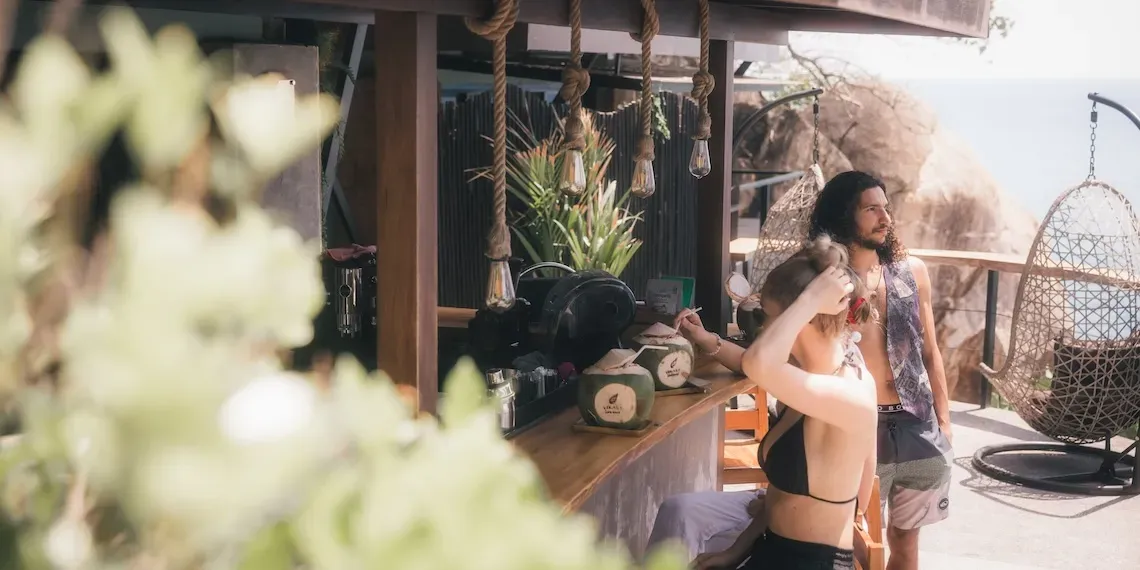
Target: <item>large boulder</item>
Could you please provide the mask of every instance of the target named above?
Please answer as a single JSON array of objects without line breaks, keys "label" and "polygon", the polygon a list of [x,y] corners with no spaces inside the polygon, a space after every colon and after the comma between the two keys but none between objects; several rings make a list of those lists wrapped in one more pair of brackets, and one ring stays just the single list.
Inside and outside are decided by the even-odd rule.
[{"label": "large boulder", "polygon": [[[895,210],[900,238],[909,248],[973,251],[1026,255],[1037,230],[1038,221],[1007,196],[980,164],[972,150],[965,142],[944,129],[937,129],[930,138],[931,151],[920,171],[916,190],[895,197]],[[988,270],[981,268],[930,263],[929,268],[933,285],[932,293],[937,332],[952,400],[979,402],[979,376],[977,368],[982,356]],[[1000,274],[996,326],[995,365],[1001,366],[1008,343],[1014,301],[1020,275]]]},{"label": "large boulder", "polygon": [[[899,236],[912,249],[937,249],[1026,254],[1037,227],[1037,221],[1005,195],[966,144],[939,126],[933,111],[895,86],[870,82],[836,89],[821,96],[821,164],[826,178],[852,168],[866,171],[883,180],[893,204]],[[979,395],[977,366],[981,359],[987,272],[979,268],[929,264],[934,287],[935,320],[952,399],[976,403]],[[738,163],[764,170],[798,170],[811,163],[811,105],[797,109],[785,108],[773,112],[746,137]],[[996,358],[1001,364],[1007,344],[1018,275],[1004,274],[1000,276]],[[738,117],[745,111],[737,104]]]},{"label": "large boulder", "polygon": [[928,107],[898,88],[884,83],[869,82],[849,85],[845,84],[827,92],[821,98],[820,131],[845,155],[855,169],[871,172],[884,182],[889,197],[916,191],[921,171],[932,150],[931,137],[937,125],[936,115]]},{"label": "large boulder", "polygon": [[[812,164],[813,135],[814,131],[810,104],[796,108],[787,106],[774,109],[741,133],[741,150],[737,154],[735,167],[782,172],[805,171]],[[821,169],[825,178],[852,169],[852,164],[833,142],[821,132],[819,139]],[[762,102],[742,102],[738,99],[734,112],[735,128],[739,129],[746,120],[762,107]],[[775,185],[770,192],[770,199],[774,204],[795,181]],[[740,201],[743,206],[749,204],[754,197],[753,191],[742,191]],[[742,184],[755,180],[756,176],[742,176],[738,182]]]}]

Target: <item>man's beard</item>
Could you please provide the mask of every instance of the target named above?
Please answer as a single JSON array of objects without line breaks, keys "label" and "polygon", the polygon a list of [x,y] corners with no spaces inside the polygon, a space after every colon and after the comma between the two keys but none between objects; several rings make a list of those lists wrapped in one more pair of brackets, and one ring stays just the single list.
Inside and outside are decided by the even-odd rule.
[{"label": "man's beard", "polygon": [[864,249],[874,251],[880,255],[890,253],[895,239],[893,228],[888,228],[882,239],[878,240],[868,236],[857,236],[854,241],[857,246]]}]

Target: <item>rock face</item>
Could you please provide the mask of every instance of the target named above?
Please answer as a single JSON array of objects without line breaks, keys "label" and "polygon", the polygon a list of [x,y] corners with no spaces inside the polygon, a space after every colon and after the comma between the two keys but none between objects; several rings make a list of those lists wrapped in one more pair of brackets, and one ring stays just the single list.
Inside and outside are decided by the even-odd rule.
[{"label": "rock face", "polygon": [[[821,97],[820,136],[821,167],[826,178],[851,168],[866,171],[883,180],[894,208],[898,234],[908,247],[916,249],[939,249],[1026,254],[1039,223],[1004,194],[965,143],[940,127],[933,112],[898,88],[880,83],[866,83],[833,90]],[[978,403],[980,378],[976,371],[981,358],[987,274],[985,270],[961,266],[928,264],[934,285],[933,297],[938,336],[952,399]],[[812,140],[811,104],[797,109],[784,108],[771,113],[748,132],[736,166],[776,171],[805,169],[810,163]],[[1000,275],[995,358],[999,366],[1003,360],[1019,275]],[[756,105],[738,104],[736,117],[745,118]],[[775,189],[772,200],[777,199],[783,189]]]},{"label": "rock face", "polygon": [[932,137],[938,121],[931,110],[895,87],[877,83],[849,86],[844,89],[828,91],[821,99],[820,132],[838,147],[856,169],[870,172],[885,183],[889,199],[896,200],[897,196],[915,193],[920,183],[920,172],[933,151]]},{"label": "rock face", "polygon": [[[811,107],[809,103],[806,109],[786,107],[776,109],[758,121],[742,135],[743,142],[741,152],[737,154],[735,167],[762,169],[772,171],[788,171],[805,170],[812,162],[813,137]],[[819,140],[821,169],[827,178],[852,168],[850,161],[822,131],[822,124]],[[745,103],[734,105],[734,118],[738,121],[746,120],[760,105]],[[771,199],[774,203],[794,182],[788,182],[773,188]],[[742,195],[742,201],[746,202],[752,198],[749,194],[747,201]]]},{"label": "rock face", "polygon": [[[1038,227],[1038,221],[1008,198],[979,164],[971,148],[952,134],[938,128],[931,138],[932,150],[920,173],[917,191],[903,195],[896,208],[901,240],[912,248],[1027,254]],[[976,371],[981,358],[984,330],[984,313],[988,271],[979,268],[934,264],[928,264],[932,277],[935,316],[951,397],[960,401],[979,402],[979,377]],[[995,366],[1004,362],[1019,275],[999,274],[998,316],[996,323]]]}]

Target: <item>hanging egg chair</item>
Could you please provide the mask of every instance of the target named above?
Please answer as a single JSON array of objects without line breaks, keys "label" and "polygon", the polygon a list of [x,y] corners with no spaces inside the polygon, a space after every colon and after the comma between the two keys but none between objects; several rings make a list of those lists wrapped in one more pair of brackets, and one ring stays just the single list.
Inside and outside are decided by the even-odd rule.
[{"label": "hanging egg chair", "polygon": [[[1044,218],[1031,247],[1017,291],[1008,354],[999,371],[982,364],[982,372],[1027,424],[1058,443],[1031,442],[995,445],[981,448],[972,461],[977,470],[995,479],[1053,492],[1093,495],[1140,495],[1139,468],[1135,442],[1122,452],[1112,450],[1111,440],[1140,421],[1140,229],[1132,205],[1116,188],[1095,179],[1095,162],[1090,158],[1089,179],[1059,196]],[[1095,153],[1096,105],[1094,101],[1092,118]],[[1104,441],[1103,448],[1085,445]]]}]

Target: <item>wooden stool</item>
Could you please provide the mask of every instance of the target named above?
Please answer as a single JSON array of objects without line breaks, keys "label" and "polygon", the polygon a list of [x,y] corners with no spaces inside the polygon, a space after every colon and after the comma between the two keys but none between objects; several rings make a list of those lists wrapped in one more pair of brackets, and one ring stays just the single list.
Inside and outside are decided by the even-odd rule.
[{"label": "wooden stool", "polygon": [[725,485],[746,484],[754,484],[759,487],[766,486],[768,481],[758,462],[758,454],[759,443],[768,431],[769,423],[766,393],[758,388],[753,388],[744,393],[754,396],[756,400],[756,410],[743,410],[731,409],[725,411],[725,431],[750,431],[754,433],[753,439],[738,441],[726,441],[724,447],[724,458],[723,481]]},{"label": "wooden stool", "polygon": [[883,522],[880,496],[879,477],[874,478],[869,504],[866,509],[865,516],[867,523],[867,529],[855,528],[854,546],[856,562],[856,568],[860,570],[885,570],[885,550],[883,542]]}]

